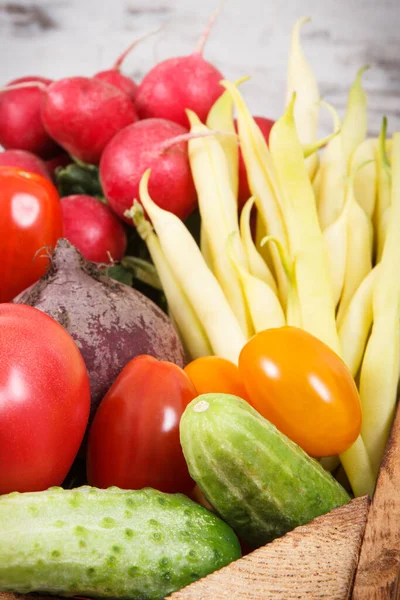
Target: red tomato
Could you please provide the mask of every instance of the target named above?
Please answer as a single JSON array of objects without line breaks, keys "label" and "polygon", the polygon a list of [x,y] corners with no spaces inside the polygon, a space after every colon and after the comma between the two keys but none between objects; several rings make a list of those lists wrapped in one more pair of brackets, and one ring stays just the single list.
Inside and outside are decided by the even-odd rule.
[{"label": "red tomato", "polygon": [[0,245],[1,267],[0,302],[7,302],[42,277],[49,265],[48,250],[54,247],[58,239],[62,234],[62,218],[59,197],[56,189],[51,182],[36,174],[30,173],[12,167],[0,167]]},{"label": "red tomato", "polygon": [[358,436],[361,428],[361,407],[357,388],[350,372],[342,360],[327,346],[309,333],[294,327],[283,327],[276,329],[270,329],[256,334],[243,348],[239,358],[239,370],[244,380],[251,403],[257,411],[270,421],[280,430],[312,456],[329,456],[339,454],[351,446]]},{"label": "red tomato", "polygon": [[190,477],[180,444],[179,433],[179,425],[181,416],[189,402],[197,396],[196,390],[183,370],[173,363],[158,360],[150,356],[142,355],[131,360],[121,372],[99,406],[89,433],[87,461],[88,479],[91,485],[103,488],[113,485],[126,489],[139,489],[145,487],[152,487],[161,491],[187,493],[195,486]]},{"label": "red tomato", "polygon": [[199,395],[207,393],[223,393],[235,395],[243,399],[248,399],[247,393],[237,366],[229,360],[215,356],[205,356],[197,359],[188,364],[184,370],[191,380]]},{"label": "red tomato", "polygon": [[0,494],[12,492],[39,491],[62,483],[73,462],[83,438],[88,419],[90,404],[90,393],[89,382],[83,358],[69,333],[57,322],[37,309],[25,305],[1,304],[0,309]]}]

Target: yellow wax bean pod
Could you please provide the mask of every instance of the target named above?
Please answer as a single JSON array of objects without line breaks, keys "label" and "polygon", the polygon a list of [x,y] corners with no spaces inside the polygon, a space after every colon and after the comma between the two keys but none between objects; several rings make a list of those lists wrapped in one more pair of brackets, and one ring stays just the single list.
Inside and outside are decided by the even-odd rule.
[{"label": "yellow wax bean pod", "polygon": [[347,196],[345,203],[341,212],[337,219],[329,226],[324,230],[323,234],[329,262],[329,270],[332,286],[333,299],[335,308],[340,299],[344,283],[345,277],[346,266],[348,230],[348,217],[351,204],[354,200],[351,183],[349,182],[346,196]]},{"label": "yellow wax bean pod", "polygon": [[[330,104],[320,100],[320,105],[328,109],[333,117],[334,125],[334,130],[331,134],[313,144],[303,144],[303,148],[304,156],[307,157],[310,152],[314,152],[329,142],[340,133],[341,128],[341,124],[339,116],[336,110]],[[317,168],[311,177],[317,209],[319,206],[319,201],[321,186],[321,178],[322,170],[318,160]]]},{"label": "yellow wax bean pod", "polygon": [[400,295],[400,247],[398,237],[400,229],[400,132],[393,135],[391,203],[389,225],[373,293],[373,326],[362,364],[360,378],[360,393],[363,411],[362,433],[372,464],[375,474],[377,474],[395,413],[400,367],[400,322],[399,317]]},{"label": "yellow wax bean pod", "polygon": [[[306,59],[301,46],[300,35],[301,27],[311,19],[306,17],[298,20],[292,28],[290,52],[289,56],[286,101],[286,105],[290,102],[294,91],[297,95],[297,99],[294,111],[294,117],[299,138],[302,143],[311,143],[315,142],[317,135],[320,95],[317,81],[312,69]],[[317,169],[318,163],[318,158],[316,154],[312,154],[306,161],[307,167],[310,177],[313,177]]]},{"label": "yellow wax bean pod", "polygon": [[[340,132],[340,123],[339,126],[335,131],[321,139],[312,144],[302,144],[303,150],[303,154],[305,159],[309,158],[321,148],[323,147]],[[316,171],[315,171],[310,179],[313,180],[316,175]],[[306,162],[307,164],[307,159]]]},{"label": "yellow wax bean pod", "polygon": [[[206,124],[208,128],[218,130],[235,133],[235,129],[233,115],[233,101],[231,95],[226,91],[215,101],[208,114]],[[237,137],[224,135],[219,138],[220,143],[224,151],[227,161],[232,191],[236,201],[238,194],[239,172],[239,149]],[[248,79],[248,77],[243,77],[235,82],[236,86]]]},{"label": "yellow wax bean pod", "polygon": [[[207,118],[206,124],[209,129],[218,129],[235,133],[233,117],[233,102],[230,94],[224,92],[217,100],[212,107]],[[226,156],[229,174],[229,178],[233,195],[237,201],[238,187],[238,173],[239,149],[237,139],[232,136],[221,136],[219,141]]]},{"label": "yellow wax bean pod", "polygon": [[338,320],[340,321],[358,287],[372,269],[373,237],[373,228],[370,220],[364,211],[354,199],[351,203],[348,216],[347,235],[347,254],[343,289],[337,315]]},{"label": "yellow wax bean pod", "polygon": [[[302,143],[304,157],[307,159],[319,149],[325,146],[335,137],[340,133],[341,129],[341,124],[339,116],[337,112],[332,105],[321,100],[318,104],[328,109],[332,116],[334,125],[333,132],[322,138],[311,143]],[[310,179],[312,180],[316,177],[317,169],[311,176],[310,174]]]},{"label": "yellow wax bean pod", "polygon": [[[239,233],[236,202],[230,184],[228,167],[224,152],[217,138],[213,136],[191,138],[188,143],[188,151],[191,169],[197,193],[202,224],[211,251],[213,270],[237,319],[247,339],[252,335],[252,329],[251,322],[242,288],[236,272],[232,265],[226,252],[226,245],[229,234],[235,231]],[[196,134],[208,131],[195,114],[188,109],[187,113],[191,127],[191,133]],[[235,251],[238,263],[246,269],[248,268],[246,255],[239,234],[235,240]]]},{"label": "yellow wax bean pod", "polygon": [[375,480],[369,456],[367,452],[365,444],[360,434],[352,446],[339,457],[351,485],[353,492],[356,497],[366,495],[372,496],[375,488]]},{"label": "yellow wax bean pod", "polygon": [[320,159],[320,164],[317,176],[318,178],[318,201],[317,199],[319,221],[323,230],[335,221],[343,208],[345,189],[345,179],[347,172],[347,165],[342,148],[341,136],[337,136],[330,142],[324,150]]},{"label": "yellow wax bean pod", "polygon": [[[351,245],[348,238],[354,236],[350,226],[349,214],[355,202],[354,183],[358,173],[369,166],[369,161],[357,166],[355,170],[346,178],[345,203],[341,213],[334,223],[325,229],[323,233],[328,253],[329,260],[334,302],[336,306],[340,300],[346,279],[346,270],[351,262],[348,255],[351,250]],[[372,239],[371,241],[371,253],[372,251]],[[369,226],[370,232],[373,229]]]},{"label": "yellow wax bean pod", "polygon": [[368,138],[358,145],[352,156],[350,168],[352,172],[357,171],[360,165],[365,164],[362,170],[356,172],[354,180],[354,192],[355,198],[358,203],[364,210],[367,215],[371,219],[374,212],[377,194],[377,166],[375,158],[375,148],[376,140],[372,138]]},{"label": "yellow wax bean pod", "polygon": [[355,378],[359,370],[372,324],[373,320],[373,311],[372,306],[373,292],[379,265],[377,265],[368,274],[362,282],[355,293],[350,302],[338,325],[338,330],[343,360]]},{"label": "yellow wax bean pod", "polygon": [[345,117],[343,121],[341,134],[345,159],[348,164],[355,150],[364,140],[367,134],[367,96],[362,86],[362,76],[369,67],[368,65],[359,69],[354,82],[350,89],[349,94],[347,108]]},{"label": "yellow wax bean pod", "polygon": [[313,190],[304,161],[302,148],[295,127],[293,111],[296,94],[288,106],[284,115],[273,126],[270,136],[270,147],[274,165],[277,173],[285,204],[285,212],[290,251],[295,267],[295,277],[301,312],[303,328],[320,339],[338,353],[340,352],[335,320],[335,309],[333,301],[328,258],[323,236],[319,225]]},{"label": "yellow wax bean pod", "polygon": [[[392,139],[386,139],[385,142],[385,146],[386,152],[388,159],[390,165],[392,165],[392,161],[391,157],[392,153],[393,143]],[[379,145],[379,141],[378,139],[378,143]]]},{"label": "yellow wax bean pod", "polygon": [[[208,193],[213,193],[213,197],[218,199],[217,203],[223,215],[224,221],[229,231],[238,230],[237,201],[233,194],[230,184],[228,164],[220,141],[225,132],[216,132],[214,136],[211,130],[201,122],[197,115],[192,111],[187,109],[186,113],[191,127],[190,132],[191,137],[188,141],[188,149],[190,164],[197,192],[200,193],[196,186],[200,186],[203,194],[206,187]],[[194,153],[202,160],[204,168],[213,173],[209,180],[204,175],[203,181],[201,186],[197,176],[199,169],[198,165],[193,165],[191,157]],[[238,137],[226,131],[226,137],[234,138],[237,144]],[[240,261],[245,260],[243,251],[242,256],[238,256]],[[199,207],[201,212],[200,201],[199,197]],[[203,144],[207,139],[207,145]]]},{"label": "yellow wax bean pod", "polygon": [[381,217],[380,228],[379,238],[380,244],[379,243],[376,259],[378,263],[381,258],[384,244],[386,239],[389,224],[390,216],[390,206],[388,206]]},{"label": "yellow wax bean pod", "polygon": [[266,329],[280,327],[286,324],[284,312],[276,295],[273,291],[270,286],[260,279],[252,275],[243,269],[236,260],[234,251],[232,247],[233,238],[238,234],[234,234],[229,237],[227,251],[230,259],[237,272],[242,284],[248,307],[255,333]]},{"label": "yellow wax bean pod", "polygon": [[321,170],[322,169],[318,168],[312,180],[312,184],[314,192],[317,209],[319,208],[319,201],[321,185]]},{"label": "yellow wax bean pod", "polygon": [[159,240],[166,259],[180,287],[185,290],[185,294],[204,329],[214,354],[230,360],[236,364],[241,350],[247,340],[216,278],[206,265],[200,250],[194,239],[181,220],[173,214],[157,206],[150,197],[148,191],[148,182],[151,170],[149,169],[143,175],[140,184],[140,200],[151,220]]},{"label": "yellow wax bean pod", "polygon": [[167,300],[169,312],[178,329],[185,348],[192,359],[210,355],[213,353],[208,339],[203,327],[187,297],[183,289],[179,284],[166,258],[158,238],[150,222],[144,217],[143,207],[136,201],[129,212],[140,236],[145,241],[158,274]]},{"label": "yellow wax bean pod", "polygon": [[391,198],[391,168],[387,153],[388,152],[386,139],[387,125],[387,121],[384,117],[382,125],[378,144],[375,149],[376,153],[378,177],[378,190],[376,207],[373,219],[375,230],[375,246],[377,261],[381,259],[383,249],[386,237],[388,217]]},{"label": "yellow wax bean pod", "polygon": [[[268,245],[261,246],[261,242],[266,235],[266,228],[261,214],[256,205],[256,211],[255,242],[256,248],[266,263],[271,273],[275,273],[272,256]],[[274,277],[275,281],[277,279]]]},{"label": "yellow wax bean pod", "polygon": [[210,270],[214,273],[214,269],[212,253],[209,241],[207,235],[206,231],[203,224],[201,224],[200,229],[200,246],[201,252],[206,263]]},{"label": "yellow wax bean pod", "polygon": [[[222,81],[222,85],[228,90],[232,97],[236,108],[238,129],[242,153],[246,168],[250,191],[256,198],[257,207],[268,235],[272,235],[280,241],[286,250],[288,249],[288,240],[281,201],[279,187],[269,150],[263,135],[254,120],[239,91],[232,82]],[[285,305],[286,291],[286,277],[275,249],[272,250],[273,265],[281,299]]]},{"label": "yellow wax bean pod", "polygon": [[301,328],[303,327],[301,311],[298,293],[296,286],[295,270],[295,266],[291,258],[277,239],[267,235],[261,242],[262,247],[268,243],[271,243],[275,245],[282,264],[283,269],[286,275],[288,284],[287,289],[286,316],[287,325]]},{"label": "yellow wax bean pod", "polygon": [[250,225],[250,216],[255,200],[254,196],[247,201],[242,210],[240,218],[240,233],[243,245],[247,256],[248,266],[250,274],[256,277],[269,285],[276,295],[277,293],[277,288],[275,280],[268,266],[255,246],[252,235]]},{"label": "yellow wax bean pod", "polygon": [[367,98],[361,83],[362,74],[365,70],[365,66],[358,73],[349,93],[346,115],[342,125],[340,134],[331,140],[322,154],[320,164],[320,181],[318,205],[318,212],[322,230],[336,220],[342,209],[345,197],[345,178],[348,172],[348,163],[356,147],[365,139],[367,128]]},{"label": "yellow wax bean pod", "polygon": [[330,472],[334,471],[340,464],[340,460],[338,456],[330,456],[328,457],[322,457],[319,462],[324,469]]}]

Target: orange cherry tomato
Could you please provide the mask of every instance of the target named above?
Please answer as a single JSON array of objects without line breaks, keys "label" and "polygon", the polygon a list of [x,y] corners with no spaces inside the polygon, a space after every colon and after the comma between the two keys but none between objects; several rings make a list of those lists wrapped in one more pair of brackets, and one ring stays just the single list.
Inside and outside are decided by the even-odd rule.
[{"label": "orange cherry tomato", "polygon": [[207,393],[223,393],[235,395],[243,399],[248,400],[248,396],[237,366],[228,360],[215,356],[209,356],[196,359],[187,365],[184,370],[191,380],[199,395]]},{"label": "orange cherry tomato", "polygon": [[361,407],[358,392],[352,376],[345,364],[329,347],[307,332],[294,327],[284,327],[262,331],[255,335],[242,349],[239,359],[239,370],[245,384],[251,404],[257,411],[274,424],[277,428],[300,446],[310,455],[316,457],[336,455],[346,450],[358,437],[361,426]]}]

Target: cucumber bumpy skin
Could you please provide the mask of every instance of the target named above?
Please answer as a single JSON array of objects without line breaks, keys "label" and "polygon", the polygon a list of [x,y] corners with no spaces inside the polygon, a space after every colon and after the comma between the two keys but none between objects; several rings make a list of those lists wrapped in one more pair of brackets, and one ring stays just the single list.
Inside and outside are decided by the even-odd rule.
[{"label": "cucumber bumpy skin", "polygon": [[300,525],[306,524],[314,518],[348,502],[350,497],[341,485],[315,460],[311,458],[298,446],[281,433],[246,402],[238,397],[224,394],[205,394],[196,398],[187,406],[180,423],[181,444],[190,473],[213,508],[251,547],[257,547],[273,540]]},{"label": "cucumber bumpy skin", "polygon": [[69,596],[77,595],[126,599],[157,600],[240,557],[240,545],[233,531],[214,514],[181,494],[165,494],[149,488],[138,491],[128,491],[112,488],[104,490],[84,486],[73,490],[51,488],[45,492],[25,493],[13,493],[0,497],[0,590],[24,593],[37,591]]}]

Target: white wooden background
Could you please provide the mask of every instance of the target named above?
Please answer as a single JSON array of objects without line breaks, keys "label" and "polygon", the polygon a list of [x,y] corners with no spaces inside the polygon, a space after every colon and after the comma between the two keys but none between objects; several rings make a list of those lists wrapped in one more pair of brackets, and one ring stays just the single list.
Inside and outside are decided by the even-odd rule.
[{"label": "white wooden background", "polygon": [[[304,27],[304,46],[306,54],[317,74],[322,94],[343,114],[348,89],[360,65],[369,64],[373,67],[363,76],[369,97],[369,132],[376,135],[383,114],[388,115],[390,132],[400,128],[400,0],[225,0],[225,4],[207,45],[205,57],[219,67],[226,77],[233,80],[248,73],[253,77],[244,90],[253,112],[274,118],[280,114],[283,103],[290,29],[298,16],[312,16],[312,22]],[[54,78],[72,75],[88,75],[110,66],[118,54],[138,35],[162,23],[166,25],[162,32],[146,41],[131,54],[125,63],[125,71],[139,80],[148,69],[158,61],[171,56],[190,53],[219,0],[10,0],[0,1],[0,83],[28,74],[40,74]]]}]

